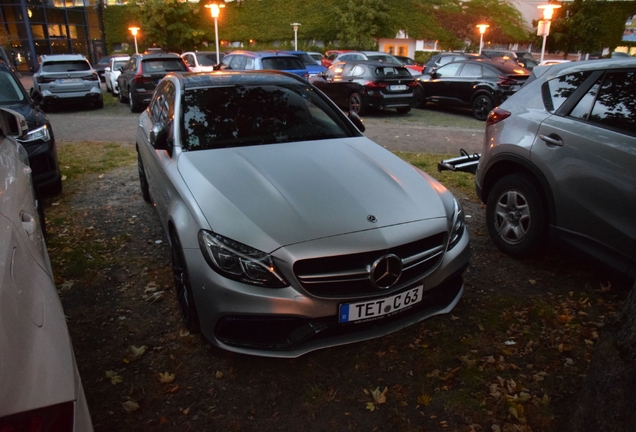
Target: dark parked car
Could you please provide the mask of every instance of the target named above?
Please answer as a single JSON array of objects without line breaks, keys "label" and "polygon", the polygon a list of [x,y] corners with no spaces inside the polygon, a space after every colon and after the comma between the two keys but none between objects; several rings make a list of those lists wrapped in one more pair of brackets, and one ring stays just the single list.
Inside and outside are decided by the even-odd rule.
[{"label": "dark parked car", "polygon": [[10,109],[19,113],[27,120],[28,132],[22,136],[18,140],[28,153],[34,185],[38,193],[49,194],[56,194],[62,191],[62,182],[58,163],[56,145],[51,125],[45,113],[39,107],[42,97],[38,90],[33,93],[35,100],[28,95],[20,80],[7,66],[4,62],[0,60],[0,107]]},{"label": "dark parked car", "polygon": [[530,72],[515,63],[509,62],[500,63],[496,61],[477,59],[450,63],[432,71],[428,78],[424,76],[419,79],[419,90],[416,98],[418,104],[422,105],[428,102],[451,105],[470,107],[475,118],[485,121],[490,110],[501,103],[520,88],[527,79]]},{"label": "dark parked car", "polygon": [[501,250],[514,256],[521,257],[546,251],[548,238],[557,239],[597,259],[632,278],[636,275],[636,59],[624,58],[560,64],[543,68],[543,73],[490,113],[487,123],[483,149],[476,175],[476,187],[479,198],[486,204],[487,227],[493,241]]},{"label": "dark parked car", "polygon": [[443,53],[434,54],[426,63],[422,72],[426,74],[430,73],[434,68],[438,68],[449,63],[457,61],[468,60],[482,58],[487,58],[475,53],[463,53],[445,52],[441,52]]},{"label": "dark parked car", "polygon": [[97,71],[99,78],[101,82],[105,82],[105,68],[110,66],[110,59],[118,57],[124,57],[128,58],[130,56],[127,54],[114,54],[112,55],[107,55],[102,57],[93,67],[94,70]]},{"label": "dark parked car", "polygon": [[190,71],[180,55],[172,53],[159,53],[145,54],[134,54],[123,68],[117,80],[119,89],[119,98],[120,102],[124,103],[128,102],[132,112],[140,112],[150,101],[156,86],[163,77],[169,72],[186,72]]},{"label": "dark parked car", "polygon": [[413,94],[415,89],[418,85],[415,79],[405,67],[392,64],[370,61],[351,61],[332,64],[328,70],[310,81],[323,92],[342,109],[362,115],[370,109],[395,109],[400,113],[407,113],[411,110],[414,99]]},{"label": "dark parked car", "polygon": [[493,60],[502,62],[505,61],[513,61],[526,69],[531,70],[539,64],[539,62],[530,52],[524,51],[498,50],[494,49],[481,50],[483,55]]},{"label": "dark parked car", "polygon": [[200,330],[213,345],[236,352],[266,356],[295,357],[314,350],[379,337],[453,309],[463,292],[462,274],[469,262],[469,240],[462,208],[449,191],[437,181],[362,135],[360,117],[350,112],[349,119],[322,94],[300,77],[277,71],[223,72],[204,74],[168,74],[159,85],[149,108],[140,115],[136,141],[139,154],[139,173],[142,196],[153,205],[170,243],[176,293],[185,324],[190,331]]}]

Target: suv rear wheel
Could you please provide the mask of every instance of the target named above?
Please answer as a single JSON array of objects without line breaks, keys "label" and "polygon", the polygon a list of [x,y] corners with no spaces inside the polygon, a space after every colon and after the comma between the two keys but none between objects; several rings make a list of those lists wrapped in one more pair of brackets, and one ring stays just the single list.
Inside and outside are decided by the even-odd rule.
[{"label": "suv rear wheel", "polygon": [[485,94],[480,94],[475,97],[472,104],[472,108],[473,114],[475,118],[481,121],[486,121],[488,114],[492,109],[495,106],[491,97]]},{"label": "suv rear wheel", "polygon": [[541,252],[547,237],[547,215],[546,208],[538,188],[535,183],[529,176],[522,174],[512,174],[503,177],[496,182],[488,196],[486,215],[487,226],[490,236],[497,247],[503,251],[518,258],[534,255]]}]

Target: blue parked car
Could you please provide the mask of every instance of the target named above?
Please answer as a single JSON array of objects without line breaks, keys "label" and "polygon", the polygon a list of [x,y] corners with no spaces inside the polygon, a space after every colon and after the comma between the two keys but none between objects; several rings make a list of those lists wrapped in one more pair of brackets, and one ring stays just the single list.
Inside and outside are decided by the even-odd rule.
[{"label": "blue parked car", "polygon": [[309,72],[309,77],[316,77],[319,73],[324,72],[327,68],[321,65],[316,63],[315,59],[310,56],[307,52],[303,51],[277,51],[293,55],[299,58],[303,63]]},{"label": "blue parked car", "polygon": [[215,66],[215,70],[278,70],[292,73],[306,79],[309,79],[309,72],[301,60],[296,56],[282,52],[266,51],[248,51],[238,50],[230,53],[225,56],[220,65]]}]

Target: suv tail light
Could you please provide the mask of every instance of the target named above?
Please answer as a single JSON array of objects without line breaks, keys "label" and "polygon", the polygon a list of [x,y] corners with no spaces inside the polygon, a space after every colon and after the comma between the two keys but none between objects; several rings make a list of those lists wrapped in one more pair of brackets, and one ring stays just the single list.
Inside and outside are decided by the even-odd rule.
[{"label": "suv tail light", "polygon": [[371,89],[378,89],[387,88],[389,85],[386,83],[384,83],[378,82],[369,81],[365,83],[365,86]]},{"label": "suv tail light", "polygon": [[38,83],[48,83],[53,82],[57,79],[54,78],[42,76],[39,76],[37,79]]},{"label": "suv tail light", "polygon": [[152,78],[143,76],[144,75],[138,74],[131,80],[136,84],[141,84],[149,82],[152,82]]},{"label": "suv tail light", "polygon": [[513,86],[518,84],[516,80],[511,78],[501,77],[499,77],[500,79],[497,83],[498,86],[503,87],[508,87]]},{"label": "suv tail light", "polygon": [[511,115],[511,113],[498,107],[497,107],[490,111],[486,120],[486,126],[489,126],[497,123],[503,120]]},{"label": "suv tail light", "polygon": [[418,86],[418,82],[416,81],[412,81],[407,84],[408,87],[416,87]]},{"label": "suv tail light", "polygon": [[91,75],[87,75],[82,77],[83,80],[94,81],[98,81],[99,79],[97,72],[93,72]]},{"label": "suv tail light", "polygon": [[20,413],[0,418],[0,432],[72,432],[74,427],[74,401],[64,403]]}]

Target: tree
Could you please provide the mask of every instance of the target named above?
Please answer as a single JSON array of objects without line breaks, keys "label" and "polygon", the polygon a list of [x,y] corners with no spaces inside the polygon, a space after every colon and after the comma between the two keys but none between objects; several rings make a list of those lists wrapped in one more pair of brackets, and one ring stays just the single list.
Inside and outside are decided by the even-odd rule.
[{"label": "tree", "polygon": [[200,5],[176,0],[129,0],[133,15],[138,17],[138,23],[143,30],[143,38],[147,45],[155,45],[170,51],[182,52],[200,43],[205,35],[198,21],[200,13]]},{"label": "tree", "polygon": [[[341,47],[346,48],[366,50],[374,49],[376,46],[376,38],[382,36],[388,36],[385,24],[388,20],[387,7],[383,0],[347,0],[342,7],[336,8],[336,23],[339,30],[338,37]],[[393,37],[398,32],[394,31],[390,36]]]},{"label": "tree", "polygon": [[575,411],[569,423],[571,432],[632,432],[636,423],[636,411],[633,407],[633,397],[636,386],[636,282],[621,311],[612,322],[607,325],[601,334],[592,358]]},{"label": "tree", "polygon": [[547,51],[561,51],[565,53],[580,52],[588,53],[601,50],[606,47],[612,50],[621,43],[626,21],[629,15],[636,13],[636,2],[628,1],[582,0],[576,0],[572,3],[566,4],[558,11],[558,15],[551,23],[550,36],[547,40]]}]

